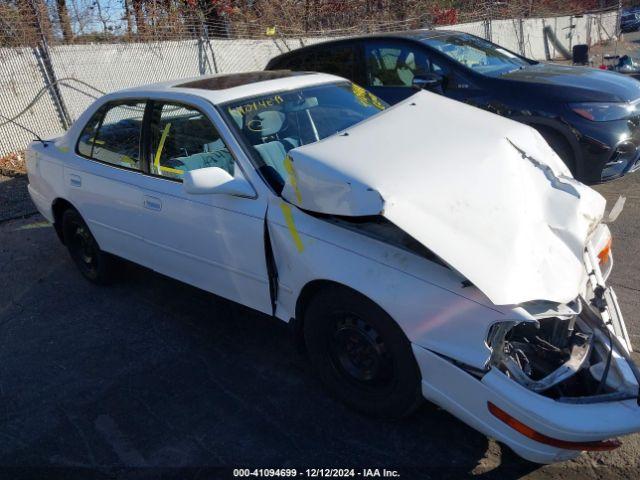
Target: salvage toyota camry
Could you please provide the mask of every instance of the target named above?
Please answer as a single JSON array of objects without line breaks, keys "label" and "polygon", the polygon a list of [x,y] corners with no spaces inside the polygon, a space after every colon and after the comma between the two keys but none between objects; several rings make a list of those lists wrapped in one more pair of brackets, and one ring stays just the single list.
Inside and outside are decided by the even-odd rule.
[{"label": "salvage toyota camry", "polygon": [[606,224],[619,210],[618,203],[605,219],[605,199],[573,178],[560,159],[533,128],[424,91],[390,108],[366,90],[332,75],[275,71],[206,77],[129,89],[99,98],[60,139],[32,143],[28,152],[29,191],[40,212],[52,223],[83,276],[99,284],[110,280],[120,257],[289,322],[302,341],[315,368],[330,392],[359,411],[378,416],[408,415],[424,397],[530,460],[545,463],[571,458],[586,450],[610,450],[620,445],[616,437],[640,430],[639,373],[629,355],[631,346],[615,293],[605,282],[612,269],[611,234]]}]

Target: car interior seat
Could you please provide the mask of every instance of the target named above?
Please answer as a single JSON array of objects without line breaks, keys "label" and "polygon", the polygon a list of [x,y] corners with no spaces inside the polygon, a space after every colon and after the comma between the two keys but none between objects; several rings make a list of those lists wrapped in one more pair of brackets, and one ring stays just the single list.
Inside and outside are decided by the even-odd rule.
[{"label": "car interior seat", "polygon": [[288,151],[300,145],[300,140],[292,136],[281,137],[282,133],[287,130],[287,120],[286,116],[283,112],[276,110],[268,110],[256,114],[254,118],[247,123],[247,128],[260,137],[258,141],[254,144],[254,148],[257,150],[265,164],[274,168],[282,177],[286,176],[286,172],[284,166],[284,160]]},{"label": "car interior seat", "polygon": [[402,83],[407,86],[411,86],[415,75],[414,73],[417,68],[413,52],[409,52],[406,56],[404,61],[398,61],[398,65],[397,72],[399,78]]}]

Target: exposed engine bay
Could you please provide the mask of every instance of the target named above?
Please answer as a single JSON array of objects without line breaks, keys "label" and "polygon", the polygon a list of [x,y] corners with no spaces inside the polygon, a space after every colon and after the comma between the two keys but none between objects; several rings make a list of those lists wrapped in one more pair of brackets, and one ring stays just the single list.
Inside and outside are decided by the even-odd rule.
[{"label": "exposed engine bay", "polygon": [[488,342],[492,350],[490,365],[499,369],[507,376],[528,389],[559,401],[574,403],[589,403],[637,398],[639,373],[629,355],[626,347],[616,333],[614,314],[609,322],[611,329],[605,323],[595,301],[589,303],[581,299],[575,314],[544,318],[537,321],[515,324],[503,323],[495,325],[490,333]]}]

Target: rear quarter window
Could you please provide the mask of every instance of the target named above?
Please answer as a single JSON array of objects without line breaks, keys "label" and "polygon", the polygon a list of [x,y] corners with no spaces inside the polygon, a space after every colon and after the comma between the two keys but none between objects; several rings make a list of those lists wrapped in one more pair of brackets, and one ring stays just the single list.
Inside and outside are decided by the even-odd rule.
[{"label": "rear quarter window", "polygon": [[301,52],[291,54],[283,58],[278,59],[268,67],[271,69],[282,69],[296,71],[313,71],[313,60],[315,53],[314,51],[303,51]]}]

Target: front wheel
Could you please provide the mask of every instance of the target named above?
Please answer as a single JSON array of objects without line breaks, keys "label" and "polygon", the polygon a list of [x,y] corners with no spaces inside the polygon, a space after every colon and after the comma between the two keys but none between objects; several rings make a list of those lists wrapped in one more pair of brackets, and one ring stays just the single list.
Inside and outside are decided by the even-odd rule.
[{"label": "front wheel", "polygon": [[317,293],[310,301],[304,316],[304,337],[311,361],[325,385],[338,398],[351,407],[366,414],[383,417],[403,417],[413,412],[422,402],[420,372],[408,340],[400,328],[387,313],[364,296],[345,288],[326,288]]},{"label": "front wheel", "polygon": [[67,209],[63,215],[63,232],[66,246],[73,260],[83,276],[90,281],[97,284],[109,284],[113,279],[115,258],[101,250],[86,224],[78,212],[72,209]]}]

